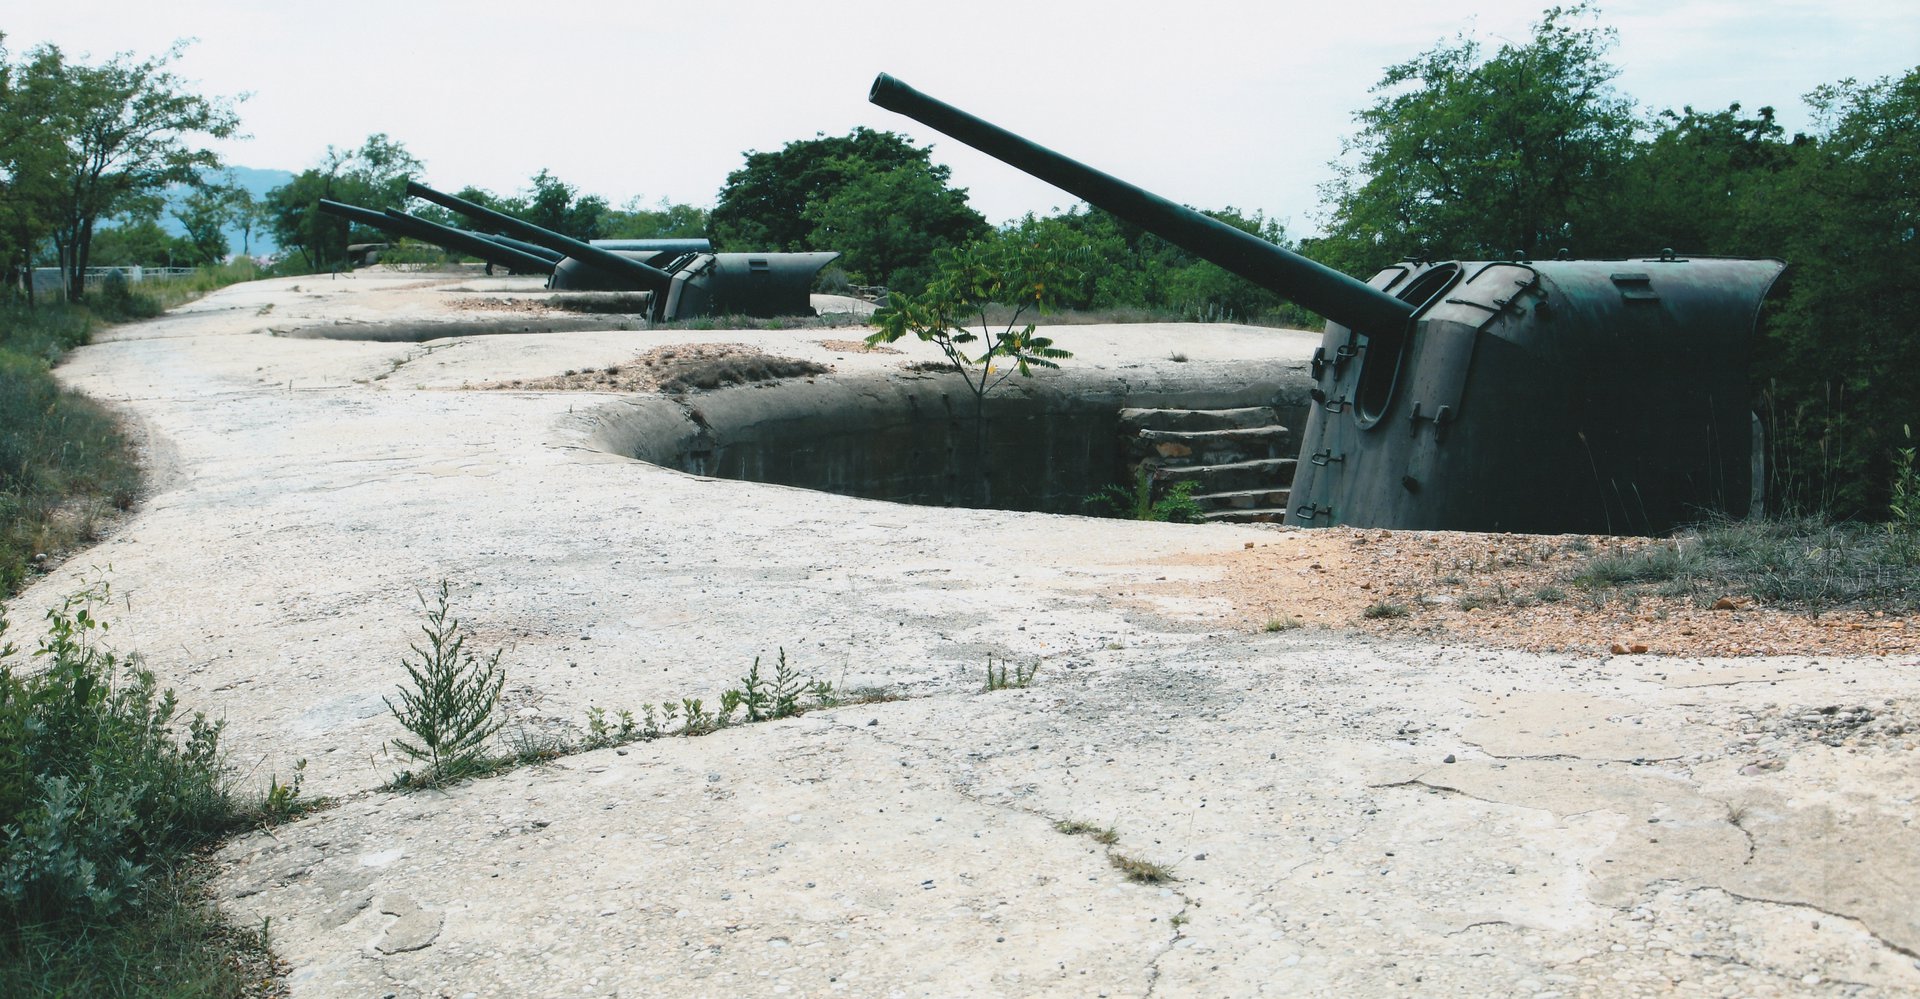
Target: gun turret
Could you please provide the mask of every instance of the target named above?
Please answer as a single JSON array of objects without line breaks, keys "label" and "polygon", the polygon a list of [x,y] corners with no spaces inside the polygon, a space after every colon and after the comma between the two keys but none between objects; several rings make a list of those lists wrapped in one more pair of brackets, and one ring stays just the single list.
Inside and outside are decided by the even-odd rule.
[{"label": "gun turret", "polygon": [[1364,283],[1035,144],[880,74],[869,100],[922,122],[1329,318],[1311,367],[1314,389],[1286,510],[1269,511],[1293,524],[1558,533],[1661,533],[1711,512],[1746,516],[1758,495],[1747,370],[1762,303],[1784,266],[1779,262],[1676,255],[1623,260],[1408,261],[1385,269]]}]

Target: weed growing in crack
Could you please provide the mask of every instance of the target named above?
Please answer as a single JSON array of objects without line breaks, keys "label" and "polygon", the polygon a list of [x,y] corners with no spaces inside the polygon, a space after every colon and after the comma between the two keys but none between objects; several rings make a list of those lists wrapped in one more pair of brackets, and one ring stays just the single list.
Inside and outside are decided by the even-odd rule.
[{"label": "weed growing in crack", "polygon": [[506,676],[499,664],[500,649],[484,660],[466,649],[467,634],[450,612],[450,585],[443,579],[433,600],[422,594],[424,644],[409,645],[413,657],[401,659],[413,687],[398,690],[399,702],[384,698],[389,710],[414,739],[393,739],[390,744],[408,759],[425,765],[421,772],[404,771],[394,776],[395,787],[439,786],[487,771],[494,761],[485,751],[487,743],[504,724],[497,711]]},{"label": "weed growing in crack", "polygon": [[1109,853],[1109,862],[1130,881],[1143,884],[1161,884],[1175,880],[1171,868],[1146,860],[1117,853]]},{"label": "weed growing in crack", "polygon": [[1040,667],[1040,663],[1037,659],[1029,666],[1022,666],[1016,663],[1009,668],[1008,664],[1002,663],[997,671],[989,655],[986,668],[986,682],[984,690],[988,692],[1012,688],[1025,688],[1031,685]]},{"label": "weed growing in crack", "polygon": [[1060,820],[1054,823],[1054,830],[1065,835],[1084,835],[1103,845],[1110,846],[1118,841],[1117,829],[1111,825],[1103,827],[1095,824],[1079,820]]},{"label": "weed growing in crack", "polygon": [[826,682],[808,680],[789,664],[786,653],[780,648],[773,680],[769,683],[760,674],[761,659],[756,657],[750,671],[741,681],[741,687],[722,694],[722,716],[730,715],[733,710],[744,710],[747,723],[791,717],[802,713],[805,700],[810,698],[815,705],[823,705],[833,700],[832,685]]}]

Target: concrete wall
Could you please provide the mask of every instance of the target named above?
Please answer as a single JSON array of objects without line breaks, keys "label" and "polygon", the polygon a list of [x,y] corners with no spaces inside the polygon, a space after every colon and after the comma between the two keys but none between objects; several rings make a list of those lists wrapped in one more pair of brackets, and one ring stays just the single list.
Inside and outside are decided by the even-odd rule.
[{"label": "concrete wall", "polygon": [[693,394],[682,400],[636,400],[602,416],[596,440],[602,448],[691,473],[774,483],[899,502],[1083,513],[1085,497],[1125,477],[1117,414],[1122,407],[1217,408],[1276,406],[1289,427],[1304,421],[1311,381],[1297,366],[1281,362],[1190,364],[1164,363],[1123,372],[1072,371],[1007,382],[987,398],[984,463],[970,391],[951,373],[827,377]]}]

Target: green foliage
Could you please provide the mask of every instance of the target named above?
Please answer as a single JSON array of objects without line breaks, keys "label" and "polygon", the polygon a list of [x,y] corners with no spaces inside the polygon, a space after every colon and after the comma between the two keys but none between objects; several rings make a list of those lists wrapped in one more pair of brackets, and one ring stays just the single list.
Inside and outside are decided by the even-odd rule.
[{"label": "green foliage", "polygon": [[201,252],[188,238],[171,236],[152,218],[124,220],[111,227],[100,229],[94,236],[91,259],[94,267],[147,267],[194,266],[203,262]]},{"label": "green foliage", "polygon": [[339,201],[378,211],[405,205],[405,184],[423,170],[423,164],[396,141],[381,132],[370,136],[359,149],[341,150],[329,145],[319,167],[304,171],[292,181],[267,193],[261,212],[282,249],[298,251],[306,270],[318,272],[342,266],[346,258],[346,247],[352,243],[387,242],[386,234],[319,211],[320,199]]},{"label": "green foliage", "polygon": [[531,180],[531,188],[524,200],[524,211],[513,213],[533,224],[583,241],[603,237],[609,206],[605,199],[596,195],[580,196],[576,188],[561,181],[543,168]]},{"label": "green foliage", "polygon": [[1616,34],[1598,25],[1598,10],[1584,2],[1548,10],[1525,43],[1505,42],[1489,57],[1472,38],[1462,37],[1390,67],[1374,91],[1375,101],[1356,115],[1361,130],[1344,145],[1349,161],[1336,163],[1337,177],[1322,188],[1330,215],[1327,237],[1311,246],[1312,255],[1344,271],[1365,275],[1400,258],[1501,259],[1517,250],[1537,256],[1564,246],[1583,252],[1587,226],[1602,210],[1609,183],[1627,157],[1636,124],[1632,103],[1611,87],[1618,70],[1605,59]]},{"label": "green foliage", "polygon": [[0,345],[0,446],[0,594],[10,593],[24,583],[36,556],[57,552],[89,538],[104,510],[129,508],[138,485],[138,471],[116,419],[97,404],[57,385],[45,359],[85,334],[84,320],[58,310],[38,310],[52,322],[15,332],[21,345],[34,353],[16,353],[12,336]]},{"label": "green foliage", "polygon": [[74,917],[103,919],[138,901],[150,872],[228,829],[236,813],[220,773],[219,739],[223,725],[196,714],[186,722],[185,742],[176,741],[178,707],[171,691],[161,692],[152,673],[106,649],[100,640],[107,627],[93,612],[109,596],[105,583],[96,583],[69,597],[46,614],[46,633],[31,656],[39,668],[29,673],[11,645],[0,646],[0,817],[0,909],[16,921],[39,922]]},{"label": "green foliage", "polygon": [[1029,665],[1001,663],[997,671],[990,655],[986,667],[986,676],[984,690],[988,692],[1005,689],[1020,689],[1030,686],[1040,669],[1040,663],[1037,659]]},{"label": "green foliage", "polygon": [[1916,573],[1915,545],[1896,522],[1883,526],[1807,517],[1712,521],[1698,526],[1693,533],[1636,553],[1614,550],[1596,553],[1570,572],[1569,581],[1600,594],[1632,599],[1649,593],[1666,596],[1746,597],[1781,607],[1817,612],[1836,607],[1907,612],[1920,608],[1920,573]]},{"label": "green foliage", "polygon": [[211,900],[204,873],[184,865],[151,880],[138,908],[127,908],[107,920],[70,919],[13,925],[0,934],[0,996],[19,997],[121,997],[128,999],[240,999],[271,994],[275,969],[262,926],[245,931],[223,921]]},{"label": "green foliage", "polygon": [[[176,702],[133,657],[121,657],[100,644],[108,625],[94,614],[109,596],[105,584],[96,582],[46,614],[46,633],[26,657],[5,640],[6,622],[0,616],[0,923],[0,995],[243,996],[273,972],[262,935],[237,931],[220,920],[186,859],[251,817],[228,793],[220,764],[220,725],[196,714],[183,725]],[[250,811],[264,819],[289,816],[304,806],[295,783]]]},{"label": "green foliage", "polygon": [[1391,602],[1376,602],[1365,608],[1362,615],[1368,619],[1391,619],[1405,617],[1410,613],[1409,608],[1402,604]]},{"label": "green foliage", "polygon": [[208,149],[195,147],[191,137],[228,138],[239,129],[230,101],[197,95],[167,67],[185,50],[182,42],[161,55],[142,60],[123,53],[96,67],[73,62],[56,46],[39,46],[8,72],[10,86],[0,89],[0,121],[0,175],[11,175],[0,201],[0,223],[14,248],[30,260],[35,244],[50,237],[67,278],[67,298],[77,302],[85,297],[84,271],[91,263],[92,242],[102,220],[125,214],[150,216],[169,185],[202,186],[219,159]]},{"label": "green foliage", "polygon": [[1746,222],[1790,264],[1787,293],[1771,315],[1755,364],[1756,381],[1767,388],[1764,401],[1773,461],[1770,503],[1777,512],[1825,512],[1837,518],[1877,517],[1886,510],[1897,471],[1898,434],[1920,409],[1920,339],[1909,334],[1920,309],[1920,87],[1920,66],[1901,77],[1862,84],[1852,80],[1816,89],[1808,98],[1823,134],[1793,146],[1792,161]]},{"label": "green foliage", "polygon": [[775,153],[747,152],[745,166],[729,175],[710,218],[715,243],[725,249],[792,251],[834,248],[844,253],[843,266],[857,281],[918,293],[930,276],[928,262],[934,251],[961,245],[987,235],[986,221],[966,204],[965,191],[949,187],[950,168],[930,162],[930,147],[916,147],[896,133],[860,128],[845,136],[792,141]]},{"label": "green foliage", "polygon": [[450,611],[450,585],[443,579],[432,602],[424,593],[419,597],[425,621],[420,628],[425,642],[410,645],[411,656],[401,660],[412,686],[399,689],[399,703],[384,699],[390,711],[413,738],[391,740],[391,745],[408,759],[425,765],[421,771],[396,774],[395,785],[406,787],[439,786],[485,772],[493,764],[486,745],[504,723],[497,711],[506,676],[499,664],[500,649],[484,660],[465,648],[469,635]]},{"label": "green foliage", "polygon": [[[999,238],[1031,244],[1051,245],[1072,270],[1056,286],[1058,307],[1079,310],[1138,309],[1176,320],[1266,322],[1314,330],[1321,321],[1270,290],[1260,287],[1101,210],[1075,206],[1063,213],[1041,219],[1031,214],[1002,228]],[[1249,217],[1230,207],[1204,214],[1289,249],[1296,249],[1279,223],[1257,212]]]},{"label": "green foliage", "polygon": [[[1041,311],[1056,299],[1055,288],[1060,281],[1072,281],[1072,270],[1053,245],[991,239],[936,254],[937,276],[924,293],[916,297],[894,292],[887,306],[875,313],[873,321],[878,330],[865,340],[870,346],[894,342],[909,334],[936,345],[965,379],[977,402],[1016,373],[1029,378],[1034,367],[1058,368],[1057,360],[1073,356],[1035,333],[1035,324],[1019,325],[1027,310]],[[988,321],[987,308],[995,303],[1011,306],[1014,311],[1003,323]]]},{"label": "green foliage", "polygon": [[747,723],[792,717],[801,713],[808,697],[817,702],[829,700],[832,694],[830,685],[807,679],[789,664],[784,648],[779,651],[775,673],[770,682],[763,679],[760,670],[761,661],[757,656],[748,674],[742,678],[740,687],[723,694],[723,719],[736,708],[744,712]]},{"label": "green foliage", "polygon": [[[1916,460],[1916,447],[1908,446],[1897,450],[1889,507],[1888,535],[1904,561],[1910,565],[1920,565],[1920,464]],[[1912,440],[1911,427],[1903,425],[1903,435],[1908,442]]]},{"label": "green foliage", "polygon": [[804,216],[815,225],[809,238],[813,246],[842,251],[840,264],[854,281],[896,289],[923,289],[933,279],[937,252],[986,235],[985,220],[967,204],[965,191],[946,186],[946,168],[915,161],[880,171],[858,157],[836,161],[833,172],[841,177],[831,184],[828,192],[808,203]]},{"label": "green foliage", "polygon": [[1204,511],[1192,497],[1197,484],[1190,481],[1173,483],[1156,499],[1152,469],[1143,464],[1136,470],[1135,483],[1131,489],[1118,485],[1111,485],[1087,498],[1088,505],[1095,510],[1104,510],[1108,515],[1125,519],[1180,523],[1200,523],[1204,521]]},{"label": "green foliage", "polygon": [[693,205],[673,203],[662,197],[652,208],[643,206],[640,197],[631,198],[618,209],[607,212],[602,225],[604,238],[631,239],[691,238],[706,236],[709,229],[709,211]]}]

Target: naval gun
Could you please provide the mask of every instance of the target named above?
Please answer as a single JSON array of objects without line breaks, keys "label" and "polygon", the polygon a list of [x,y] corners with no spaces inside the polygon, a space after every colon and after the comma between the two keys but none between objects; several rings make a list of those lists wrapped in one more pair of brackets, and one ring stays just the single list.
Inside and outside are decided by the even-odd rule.
[{"label": "naval gun", "polygon": [[651,292],[652,316],[656,321],[726,314],[766,317],[814,314],[808,298],[816,273],[841,255],[837,252],[713,253],[706,240],[610,241],[611,245],[581,241],[472,202],[410,181],[406,193],[449,209],[502,234],[498,239],[524,241],[562,256],[551,267],[549,285],[553,289]]},{"label": "naval gun", "polygon": [[871,103],[915,119],[1307,308],[1329,320],[1310,366],[1314,388],[1284,522],[1296,525],[1544,533],[1660,534],[1715,513],[1744,517],[1758,500],[1758,438],[1747,375],[1763,304],[1785,265],[1778,260],[1683,256],[1667,251],[1639,260],[1403,260],[1364,282],[1047,149],[881,74],[869,93]]},{"label": "naval gun", "polygon": [[448,250],[469,255],[517,272],[552,274],[558,259],[552,260],[479,234],[459,230],[392,210],[384,212],[322,198],[317,207],[323,212],[398,236],[415,239],[443,247]]}]

